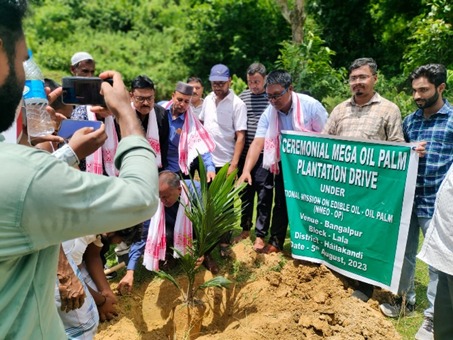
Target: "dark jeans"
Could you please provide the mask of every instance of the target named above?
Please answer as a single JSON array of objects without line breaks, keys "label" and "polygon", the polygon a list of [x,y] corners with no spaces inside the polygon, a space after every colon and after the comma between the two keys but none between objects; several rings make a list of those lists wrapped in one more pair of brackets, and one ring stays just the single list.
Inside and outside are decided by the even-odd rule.
[{"label": "dark jeans", "polygon": [[453,325],[452,321],[453,309],[453,276],[447,274],[439,271],[438,274],[438,281],[437,290],[434,307],[434,339],[441,340],[453,339]]},{"label": "dark jeans", "polygon": [[[273,197],[274,179],[274,175],[262,167],[262,155],[261,155],[251,173],[252,181],[252,185],[247,185],[244,190],[242,197],[242,207],[241,226],[244,231],[250,231],[253,224],[253,217],[255,193],[257,196],[257,205],[256,210],[257,212],[255,230],[256,236],[263,238],[267,235],[269,229]],[[241,161],[238,176],[242,176],[243,164]]]},{"label": "dark jeans", "polygon": [[[275,199],[274,206],[272,214],[272,218],[270,234],[270,238],[268,243],[282,250],[286,236],[287,229],[288,225],[288,217],[283,181],[283,176],[280,170],[280,173],[274,177],[275,189]],[[280,169],[281,169],[281,162],[279,165]],[[258,237],[258,231],[257,234]]]}]

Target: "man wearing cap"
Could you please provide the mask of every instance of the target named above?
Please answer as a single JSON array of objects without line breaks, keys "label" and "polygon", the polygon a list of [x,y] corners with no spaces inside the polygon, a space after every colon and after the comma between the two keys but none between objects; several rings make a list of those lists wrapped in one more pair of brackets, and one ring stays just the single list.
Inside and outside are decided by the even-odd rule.
[{"label": "man wearing cap", "polygon": [[[215,150],[212,152],[213,160],[217,170],[221,168],[224,164],[230,163],[228,174],[238,168],[240,158],[245,142],[245,132],[247,129],[247,109],[245,103],[229,88],[231,83],[230,72],[227,66],[221,64],[217,64],[212,67],[209,78],[211,85],[213,91],[205,98],[200,116],[200,120],[204,122],[204,125],[211,134],[216,146]],[[220,242],[220,251],[222,256],[227,257],[230,235],[228,235]]]},{"label": "man wearing cap", "polygon": [[[168,164],[164,169],[176,172],[181,172],[185,175],[188,175],[187,168],[193,159],[187,159],[187,163],[183,160],[184,156],[188,154],[190,150],[180,150],[180,139],[182,135],[184,137],[188,135],[182,132],[191,130],[201,132],[202,137],[202,141],[194,145],[202,156],[207,171],[208,181],[212,180],[215,176],[215,166],[212,160],[211,153],[207,152],[208,150],[206,143],[209,137],[206,131],[199,122],[198,118],[190,111],[190,101],[193,91],[193,87],[186,83],[178,82],[174,92],[173,92],[171,101],[166,106],[166,114],[169,124],[170,129],[168,142],[167,159]],[[196,153],[191,155],[196,156]]]},{"label": "man wearing cap", "polygon": [[85,52],[77,52],[72,56],[71,61],[71,74],[74,76],[89,77],[93,77],[95,72],[95,62],[93,58],[89,53]]}]

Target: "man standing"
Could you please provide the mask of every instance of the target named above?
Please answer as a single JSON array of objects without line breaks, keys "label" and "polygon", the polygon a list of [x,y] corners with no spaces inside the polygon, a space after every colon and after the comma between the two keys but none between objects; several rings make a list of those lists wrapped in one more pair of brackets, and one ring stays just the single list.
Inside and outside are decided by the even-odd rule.
[{"label": "man standing", "polygon": [[[407,142],[426,141],[426,157],[420,159],[419,163],[415,196],[404,260],[401,276],[399,291],[401,295],[406,294],[406,302],[405,311],[414,309],[415,299],[414,279],[415,275],[415,258],[418,247],[419,229],[425,235],[433,215],[435,199],[438,189],[453,161],[452,147],[453,143],[453,108],[450,104],[442,95],[446,85],[446,68],[440,64],[430,64],[421,66],[411,73],[410,78],[413,92],[413,97],[418,109],[404,120],[403,125],[404,138]],[[438,278],[437,271],[429,266],[429,282],[427,290],[429,306],[424,312],[425,320],[416,335],[416,339],[433,339],[433,325],[434,303]],[[381,305],[381,310],[388,316],[396,317],[400,314],[401,304],[397,303],[394,307],[387,304]]]},{"label": "man standing", "polygon": [[71,58],[71,64],[70,71],[73,76],[88,77],[93,77],[95,73],[95,62],[93,58],[89,53],[85,52],[76,52]]},{"label": "man standing", "polygon": [[178,82],[172,95],[172,99],[166,105],[165,110],[167,119],[169,123],[169,135],[167,155],[168,164],[164,169],[174,172],[179,172],[187,176],[192,162],[200,153],[206,168],[208,181],[212,180],[215,176],[215,168],[210,151],[214,146],[213,141],[210,139],[209,135],[198,119],[192,112],[190,108],[190,101],[193,91],[193,87],[184,82]]},{"label": "man standing", "polygon": [[349,68],[349,83],[352,97],[336,106],[330,115],[323,130],[323,133],[337,136],[358,138],[370,140],[379,140],[404,142],[401,124],[401,114],[399,109],[395,104],[380,96],[374,89],[374,87],[378,80],[377,69],[377,63],[371,58],[360,58],[353,61]]},{"label": "man standing", "polygon": [[[153,152],[145,139],[140,125],[131,107],[120,73],[110,71],[99,74],[102,79],[113,78],[113,86],[104,81],[102,91],[108,107],[120,123],[123,136],[114,162],[121,171],[119,178],[96,176],[76,170],[46,152],[21,145],[0,143],[0,163],[9,165],[0,168],[0,193],[0,214],[2,221],[0,225],[0,292],[0,339],[64,339],[66,335],[55,306],[54,293],[59,246],[62,241],[92,233],[101,233],[116,230],[139,223],[152,215],[157,207],[157,169]],[[22,28],[22,20],[27,6],[25,0],[1,2],[0,22],[0,131],[5,131],[14,121],[16,108],[20,101],[25,80],[22,62],[29,58]],[[88,134],[100,138],[98,130]]]},{"label": "man standing", "polygon": [[[217,171],[224,165],[230,163],[227,174],[229,174],[238,168],[240,158],[245,142],[245,132],[247,129],[247,108],[243,101],[230,89],[231,80],[229,68],[222,64],[212,66],[209,78],[211,83],[212,91],[204,101],[202,110],[200,115],[200,119],[211,135],[216,145],[215,149],[212,153],[214,163]],[[227,233],[222,239],[220,243],[220,253],[222,257],[228,257],[229,251],[231,233]]]},{"label": "man standing", "polygon": [[[377,69],[377,63],[371,58],[360,58],[353,61],[349,68],[349,85],[353,96],[335,107],[330,115],[324,128],[322,133],[332,135],[370,140],[379,140],[399,142],[404,142],[403,134],[401,124],[401,114],[397,105],[382,97],[373,89],[378,80]],[[364,301],[368,301],[372,297],[374,286],[363,282],[359,282],[359,286],[352,295]]]},{"label": "man standing", "polygon": [[157,164],[159,168],[164,168],[168,165],[167,156],[169,129],[169,125],[166,117],[164,108],[156,104],[155,103],[155,86],[152,80],[145,75],[138,75],[131,83],[131,88],[130,93],[131,103],[136,112],[137,116],[140,120],[145,133],[146,138],[156,153]]},{"label": "man standing", "polygon": [[453,212],[451,206],[453,187],[453,167],[452,165],[439,189],[436,200],[434,213],[421,250],[418,257],[429,265],[438,270],[438,281],[436,293],[433,325],[435,329],[435,333],[436,339],[447,340],[453,338],[453,324],[451,320],[453,313]]},{"label": "man standing", "polygon": [[277,70],[269,73],[266,78],[265,85],[266,95],[270,104],[261,116],[258,125],[255,137],[249,149],[242,174],[238,181],[239,183],[246,182],[253,184],[251,173],[263,150],[263,167],[269,170],[275,174],[275,198],[271,226],[271,234],[268,244],[260,251],[264,253],[280,252],[283,248],[288,224],[288,220],[282,174],[279,170],[280,157],[279,150],[279,139],[281,130],[291,130],[321,132],[327,118],[327,112],[320,102],[309,96],[293,92],[291,75],[283,70]]},{"label": "man standing", "polygon": [[218,64],[212,67],[209,79],[211,83],[212,91],[204,100],[203,107],[200,115],[200,119],[211,135],[216,145],[215,149],[212,153],[213,161],[217,170],[227,163],[230,163],[228,174],[238,167],[240,156],[244,146],[245,140],[245,132],[247,129],[247,109],[244,103],[230,88],[231,81],[229,69],[224,65]]},{"label": "man standing", "polygon": [[[245,187],[245,191],[242,197],[242,205],[243,209],[241,221],[241,226],[243,230],[239,236],[234,239],[234,243],[249,237],[252,223],[255,194],[257,194],[256,223],[255,229],[256,237],[254,248],[256,251],[261,250],[265,246],[264,238],[269,230],[273,196],[273,188],[274,176],[269,170],[262,168],[262,153],[261,153],[251,173],[252,180],[252,184]],[[241,155],[239,171],[239,176],[241,176],[248,150],[254,139],[260,117],[269,104],[265,92],[264,85],[266,73],[266,67],[259,63],[252,63],[247,70],[247,77],[248,89],[242,92],[239,97],[243,100],[247,108],[247,127],[245,143],[243,151]]]},{"label": "man standing", "polygon": [[190,103],[193,113],[199,118],[202,108],[204,100],[203,97],[204,88],[201,79],[197,77],[190,77],[187,79],[187,83],[193,87],[193,92]]}]

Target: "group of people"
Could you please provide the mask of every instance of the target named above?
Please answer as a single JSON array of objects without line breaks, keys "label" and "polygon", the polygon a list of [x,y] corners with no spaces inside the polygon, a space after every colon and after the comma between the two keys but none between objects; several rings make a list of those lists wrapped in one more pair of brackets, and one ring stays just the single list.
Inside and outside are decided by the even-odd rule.
[{"label": "group of people", "polygon": [[[420,228],[426,237],[420,257],[429,264],[428,306],[424,321],[416,335],[416,339],[446,339],[452,336],[453,290],[451,212],[447,203],[451,196],[453,124],[453,108],[442,95],[446,85],[446,70],[442,64],[429,64],[417,68],[410,76],[414,101],[419,108],[402,122],[400,110],[396,105],[378,94],[374,88],[378,78],[376,62],[370,58],[358,58],[349,66],[349,82],[352,96],[334,108],[330,115],[319,101],[308,95],[294,92],[291,75],[282,69],[268,72],[261,63],[252,63],[246,72],[248,88],[238,96],[230,89],[231,79],[229,68],[222,64],[213,65],[209,77],[212,90],[204,99],[202,79],[192,77],[176,84],[171,100],[160,105],[156,104],[156,87],[147,75],[138,75],[127,90],[118,72],[110,71],[99,74],[102,79],[113,78],[113,86],[104,81],[101,89],[107,107],[86,106],[66,107],[58,99],[62,89],[50,81],[49,110],[58,118],[57,111],[67,118],[83,120],[101,120],[105,123],[96,131],[86,128],[80,130],[66,143],[55,135],[26,146],[0,143],[3,176],[0,233],[0,291],[0,336],[7,338],[92,338],[96,331],[99,318],[106,321],[116,315],[116,298],[104,276],[102,252],[112,244],[118,244],[117,253],[127,264],[127,271],[117,288],[131,291],[137,262],[144,253],[146,267],[153,270],[170,265],[174,254],[170,249],[177,244],[184,190],[194,190],[192,181],[183,181],[197,171],[196,156],[200,153],[210,181],[221,167],[228,164],[228,173],[238,170],[239,183],[248,182],[243,198],[242,232],[232,240],[229,233],[218,240],[220,255],[228,257],[230,244],[249,238],[253,224],[254,200],[257,195],[254,248],[257,252],[268,254],[282,251],[287,233],[288,221],[280,159],[279,140],[281,130],[304,131],[363,139],[418,143],[416,149],[420,155],[416,191],[399,291],[399,300],[394,304],[383,304],[379,307],[386,316],[395,317],[415,310],[414,272]],[[12,124],[21,98],[24,81],[23,61],[28,57],[22,26],[27,1],[2,0],[0,16],[0,130],[5,131]],[[94,58],[87,52],[78,52],[71,59],[71,73],[76,76],[93,76],[96,71]],[[360,281],[352,296],[366,301],[372,296],[374,287]],[[215,274],[220,270],[209,252],[202,259],[206,268]],[[164,221],[165,228],[158,228],[159,221]]]}]

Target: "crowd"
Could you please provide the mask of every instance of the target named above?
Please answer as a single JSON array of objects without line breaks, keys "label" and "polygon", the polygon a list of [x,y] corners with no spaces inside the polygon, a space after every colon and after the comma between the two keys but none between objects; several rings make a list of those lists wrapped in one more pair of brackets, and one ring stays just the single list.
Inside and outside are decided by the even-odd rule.
[{"label": "crowd", "polygon": [[[181,236],[191,234],[190,222],[183,216],[187,190],[199,190],[196,182],[186,180],[197,172],[196,155],[201,154],[209,183],[221,167],[228,164],[228,174],[238,169],[238,183],[248,182],[242,201],[241,233],[236,237],[226,234],[218,240],[219,255],[228,259],[231,244],[251,237],[251,229],[255,224],[254,251],[265,254],[282,252],[287,232],[288,218],[280,160],[279,139],[281,130],[304,131],[369,140],[418,143],[416,149],[420,156],[415,196],[398,295],[394,304],[381,304],[380,309],[386,316],[395,317],[414,311],[416,299],[414,285],[415,262],[420,229],[426,239],[419,257],[429,264],[428,307],[424,313],[424,321],[416,335],[416,339],[450,339],[453,335],[453,260],[452,212],[447,202],[452,195],[453,129],[453,108],[443,96],[446,84],[446,68],[438,63],[419,66],[409,77],[417,110],[402,121],[398,106],[379,95],[374,89],[378,80],[377,63],[371,58],[358,58],[349,67],[350,97],[335,107],[329,115],[321,103],[308,94],[295,92],[290,74],[282,69],[268,72],[261,63],[252,63],[246,71],[248,89],[237,96],[231,88],[231,75],[227,66],[218,63],[211,68],[209,80],[212,91],[203,99],[203,80],[193,76],[177,83],[170,100],[156,104],[156,85],[147,75],[138,75],[127,87],[118,72],[109,71],[98,74],[101,79],[113,78],[113,85],[105,82],[101,85],[106,107],[89,105],[69,106],[60,101],[61,89],[55,81],[48,79],[50,111],[55,119],[96,120],[103,122],[100,129],[82,128],[67,143],[56,135],[37,139],[21,138],[23,145],[0,143],[2,167],[0,230],[0,338],[63,338],[92,339],[99,322],[117,317],[117,299],[104,274],[105,254],[114,243],[119,262],[126,262],[127,269],[118,286],[119,291],[132,291],[134,282],[134,272],[143,254],[146,269],[170,268],[176,264],[174,248],[183,252],[187,245]],[[0,22],[0,131],[6,131],[14,120],[24,84],[23,62],[28,56],[22,25],[27,1],[1,0]],[[73,76],[88,77],[97,75],[95,59],[88,52],[76,52],[70,60],[70,71]],[[366,302],[373,296],[373,285],[358,281],[352,296]],[[210,249],[200,260],[207,270],[217,275],[219,269]]]}]

